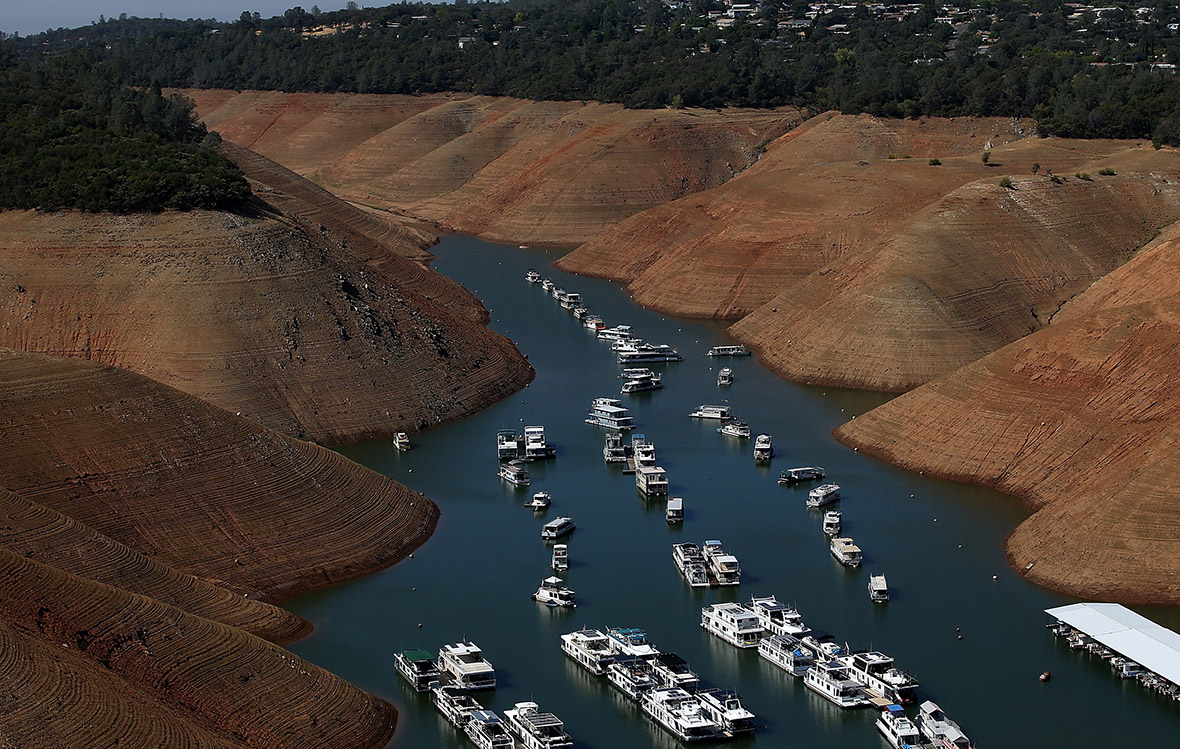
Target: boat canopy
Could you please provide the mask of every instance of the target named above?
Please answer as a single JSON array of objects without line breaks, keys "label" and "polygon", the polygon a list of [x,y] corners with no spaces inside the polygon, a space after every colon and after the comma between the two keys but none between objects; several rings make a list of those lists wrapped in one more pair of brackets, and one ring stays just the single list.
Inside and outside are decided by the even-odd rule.
[{"label": "boat canopy", "polygon": [[1087,635],[1098,642],[1176,684],[1180,684],[1180,635],[1118,604],[1112,603],[1079,603],[1045,610],[1050,615]]},{"label": "boat canopy", "polygon": [[434,660],[434,654],[428,651],[420,649],[404,651],[402,655],[406,660],[412,662],[417,661]]}]

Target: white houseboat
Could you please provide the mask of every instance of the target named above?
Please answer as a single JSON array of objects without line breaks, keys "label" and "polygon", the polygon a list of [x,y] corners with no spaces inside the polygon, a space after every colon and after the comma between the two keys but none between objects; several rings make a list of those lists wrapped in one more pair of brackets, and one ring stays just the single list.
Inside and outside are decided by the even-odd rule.
[{"label": "white houseboat", "polygon": [[867,651],[842,656],[839,660],[849,667],[852,676],[865,685],[870,692],[902,705],[910,705],[916,702],[918,683],[914,678],[897,668],[893,658],[877,651]]},{"label": "white houseboat", "polygon": [[591,405],[591,409],[586,418],[586,423],[604,427],[618,431],[633,429],[634,424],[628,408],[622,406],[621,401],[611,398],[595,398]]},{"label": "white houseboat", "polygon": [[463,729],[478,749],[515,749],[516,743],[505,724],[495,712],[481,709],[472,711],[466,724]]},{"label": "white houseboat", "polygon": [[640,705],[646,713],[680,740],[687,742],[711,740],[720,736],[719,726],[705,715],[698,698],[681,688],[655,688],[643,694]]},{"label": "white houseboat", "polygon": [[555,285],[553,281],[547,278],[543,278],[541,282],[541,286],[543,290],[547,292],[551,292]]},{"label": "white houseboat", "polygon": [[503,460],[510,460],[519,458],[519,435],[515,431],[506,429],[498,431],[496,436],[497,444],[497,451],[498,459]]},{"label": "white houseboat", "polygon": [[599,331],[605,329],[605,322],[600,316],[593,314],[588,314],[582,321],[583,327],[590,330]]},{"label": "white houseboat", "polygon": [[629,628],[618,627],[608,629],[607,636],[609,642],[614,651],[622,655],[649,658],[657,655],[661,652],[651,644],[644,630],[637,628]]},{"label": "white houseboat", "polygon": [[522,487],[528,486],[531,482],[530,476],[525,468],[517,460],[503,465],[499,468],[499,477],[513,486]]},{"label": "white houseboat", "polygon": [[546,492],[542,491],[535,493],[530,501],[524,503],[524,506],[534,509],[534,511],[540,511],[549,507],[551,503],[551,496]]},{"label": "white houseboat", "polygon": [[802,637],[812,631],[803,621],[801,616],[795,607],[780,602],[772,595],[762,597],[752,597],[748,608],[757,616],[761,627],[770,635],[788,635],[796,637]]},{"label": "white houseboat", "polygon": [[541,283],[542,278],[538,272],[534,269],[529,269],[525,275],[525,280],[530,283]]},{"label": "white houseboat", "polygon": [[603,451],[604,461],[608,463],[623,462],[627,462],[627,455],[623,440],[622,435],[617,432],[611,432],[606,435]]},{"label": "white houseboat", "polygon": [[564,289],[559,287],[554,286],[550,291],[550,295],[555,299],[561,299],[566,293]]},{"label": "white houseboat", "polygon": [[559,298],[559,302],[562,307],[568,310],[572,310],[576,307],[581,306],[582,302],[580,293],[575,292],[568,292]]},{"label": "white houseboat", "polygon": [[572,518],[562,516],[546,523],[542,527],[540,535],[543,540],[554,540],[569,534],[575,530],[576,526]]},{"label": "white houseboat", "polygon": [[842,527],[842,514],[840,510],[829,510],[824,513],[822,531],[829,536],[834,536],[840,534]]},{"label": "white houseboat", "polygon": [[655,654],[648,659],[654,671],[663,686],[679,688],[689,692],[695,692],[699,685],[699,676],[689,668],[689,663],[676,654],[671,652]]},{"label": "white houseboat", "polygon": [[745,346],[740,345],[723,345],[711,347],[705,355],[712,357],[739,356],[748,356],[750,353]]},{"label": "white houseboat", "polygon": [[619,325],[613,328],[605,328],[598,331],[598,338],[602,340],[623,340],[632,339],[635,337],[631,326],[627,325]]},{"label": "white houseboat", "polygon": [[731,418],[731,410],[729,406],[725,405],[714,405],[702,404],[695,410],[688,415],[694,418],[724,420]]},{"label": "white houseboat", "polygon": [[496,688],[496,676],[492,664],[483,658],[482,651],[472,642],[462,642],[454,644],[445,645],[439,650],[438,663],[441,671],[452,679],[454,686],[468,690]]},{"label": "white houseboat", "polygon": [[541,459],[554,457],[556,453],[555,447],[546,442],[544,425],[525,426],[524,433],[524,457],[530,459]]},{"label": "white houseboat", "polygon": [[812,666],[803,675],[805,685],[832,703],[844,708],[859,707],[870,703],[863,693],[864,685],[853,678],[847,666],[835,660],[817,659]]},{"label": "white houseboat", "polygon": [[754,733],[756,716],[743,706],[739,694],[728,690],[711,689],[701,691],[697,695],[705,715],[719,726],[721,734],[729,738]]},{"label": "white houseboat", "polygon": [[764,632],[755,613],[740,604],[732,602],[723,602],[703,607],[701,617],[701,627],[706,631],[739,648],[755,648],[763,636]]},{"label": "white houseboat", "polygon": [[833,557],[843,565],[851,567],[859,567],[862,561],[862,553],[860,549],[851,538],[843,537],[834,537],[830,543],[830,550]]},{"label": "white houseboat", "polygon": [[643,435],[637,435],[632,441],[632,454],[634,458],[636,466],[656,467],[656,453],[654,444],[644,439]]},{"label": "white houseboat", "polygon": [[648,660],[635,656],[620,655],[616,657],[607,667],[606,675],[610,683],[630,698],[637,701],[641,699],[642,694],[662,685],[651,664]]},{"label": "white houseboat", "polygon": [[518,736],[526,749],[565,749],[573,746],[573,741],[569,734],[565,732],[563,722],[553,714],[540,712],[537,702],[517,702],[514,707],[504,712],[509,728]]},{"label": "white houseboat", "polygon": [[734,378],[732,368],[726,367],[720,370],[717,377],[717,386],[728,386],[733,384]]},{"label": "white houseboat", "polygon": [[751,430],[747,423],[737,419],[728,421],[721,426],[717,431],[725,435],[745,439],[749,439],[751,435]]},{"label": "white houseboat", "polygon": [[922,736],[940,749],[971,749],[972,745],[957,723],[949,719],[937,704],[930,701],[924,701],[919,707],[919,712],[914,722]]},{"label": "white houseboat", "polygon": [[551,562],[552,569],[556,572],[563,572],[568,571],[569,567],[568,546],[565,544],[554,544]]},{"label": "white houseboat", "polygon": [[670,524],[680,522],[682,522],[684,518],[683,499],[678,497],[673,497],[668,500],[666,507],[665,516],[666,522]]},{"label": "white houseboat", "polygon": [[810,490],[806,503],[807,508],[817,508],[841,499],[840,492],[840,486],[836,484],[824,484]]},{"label": "white houseboat", "polygon": [[533,599],[548,606],[572,608],[576,607],[575,592],[564,585],[562,580],[554,575],[544,579],[537,590],[532,595]]},{"label": "white houseboat", "polygon": [[589,313],[589,309],[583,305],[573,307],[572,312],[575,319],[580,320],[584,320]]},{"label": "white houseboat", "polygon": [[705,558],[710,576],[715,584],[721,586],[740,585],[740,566],[736,557],[725,552],[719,540],[706,540],[702,547],[702,552]]},{"label": "white houseboat", "polygon": [[668,492],[668,482],[666,474],[663,468],[655,466],[637,465],[635,472],[636,487],[639,491],[648,496],[666,496]]},{"label": "white houseboat", "polygon": [[761,462],[771,461],[774,453],[771,436],[770,434],[760,434],[756,437],[753,449],[753,455],[755,460]]},{"label": "white houseboat", "polygon": [[875,723],[878,729],[885,738],[888,744],[895,749],[907,749],[920,747],[921,741],[920,733],[914,724],[906,715],[902,707],[898,705],[890,704],[883,708]]},{"label": "white houseboat", "polygon": [[761,657],[791,674],[797,676],[801,676],[813,665],[815,658],[815,653],[797,638],[790,635],[774,635],[763,638],[758,645],[758,652]]},{"label": "white houseboat", "polygon": [[634,393],[662,389],[664,386],[661,379],[661,375],[657,373],[651,373],[649,369],[648,374],[631,378],[625,381],[619,391],[623,394]]},{"label": "white houseboat", "polygon": [[883,574],[872,574],[870,578],[868,586],[870,600],[875,603],[886,602],[889,600],[889,591],[885,575]]},{"label": "white houseboat", "polygon": [[640,364],[683,361],[683,357],[672,347],[666,344],[654,344],[638,342],[633,346],[622,348],[617,352],[616,359],[620,365],[629,366]]},{"label": "white houseboat", "polygon": [[460,729],[464,728],[473,711],[481,710],[482,706],[469,694],[464,690],[454,686],[436,686],[431,688],[434,703],[436,708],[451,724]]},{"label": "white houseboat", "polygon": [[419,649],[400,652],[394,654],[395,665],[398,672],[419,692],[429,691],[440,680],[441,674],[434,656],[431,652]]},{"label": "white houseboat", "polygon": [[585,629],[561,635],[562,645],[562,651],[573,660],[595,675],[601,675],[605,673],[608,665],[616,658],[616,652],[606,635],[599,630]]},{"label": "white houseboat", "polygon": [[813,480],[822,479],[826,476],[825,470],[821,467],[817,466],[805,466],[799,467],[791,468],[781,472],[778,481],[779,484],[794,484]]},{"label": "white houseboat", "polygon": [[673,560],[687,582],[693,587],[709,587],[709,576],[707,562],[699,546],[694,543],[681,543],[673,545]]},{"label": "white houseboat", "polygon": [[405,432],[395,432],[394,444],[397,449],[402,451],[409,450],[411,446],[408,434]]}]

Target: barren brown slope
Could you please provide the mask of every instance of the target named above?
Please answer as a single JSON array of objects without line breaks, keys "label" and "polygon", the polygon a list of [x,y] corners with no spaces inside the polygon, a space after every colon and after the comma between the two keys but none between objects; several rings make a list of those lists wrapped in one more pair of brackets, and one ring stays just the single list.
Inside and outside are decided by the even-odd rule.
[{"label": "barren brown slope", "polygon": [[0,489],[0,514],[6,520],[0,528],[0,548],[71,574],[151,598],[197,616],[221,622],[274,642],[291,642],[308,633],[310,625],[283,609],[216,586],[199,577],[181,572],[95,531],[73,519],[5,489]]},{"label": "barren brown slope", "polygon": [[460,418],[512,392],[532,378],[531,370],[511,342],[420,294],[389,273],[399,261],[412,282],[422,267],[392,255],[376,270],[298,220],[276,213],[252,216],[202,211],[126,216],[0,211],[0,346],[94,360],[138,372],[289,434],[332,443],[386,436]]},{"label": "barren brown slope", "polygon": [[[787,131],[801,120],[796,110],[630,111],[616,105],[570,102],[535,102],[487,97],[384,97],[389,115],[358,118],[354,124],[339,114],[359,105],[336,94],[314,101],[307,95],[244,92],[236,96],[186,91],[197,99],[201,117],[228,140],[248,146],[350,200],[407,212],[450,228],[491,239],[534,244],[575,245],[638,211],[727,181],[759,158],[758,146]],[[317,139],[330,132],[339,145],[327,150],[316,148]]]},{"label": "barren brown slope", "polygon": [[[1127,149],[1129,143],[1029,138],[1034,128],[1025,120],[961,118],[902,121],[828,114],[815,117],[771,143],[762,160],[725,185],[645,211],[607,230],[563,258],[557,265],[566,271],[603,276],[623,282],[639,304],[671,314],[736,320],[761,306],[826,264],[874,247],[908,222],[921,210],[964,184],[997,174],[1029,174],[1033,163],[1062,172]],[[993,167],[984,167],[979,154],[990,145]],[[928,157],[941,157],[942,166],[929,166]]]},{"label": "barren brown slope", "polygon": [[354,749],[384,746],[394,729],[394,708],[292,654],[232,627],[191,615],[147,598],[71,575],[0,548],[0,673],[4,673],[6,687],[0,694],[0,730],[5,746],[58,747],[336,747]]},{"label": "barren brown slope", "polygon": [[1015,178],[1014,189],[1005,189],[993,180],[965,185],[914,217],[911,222],[872,250],[831,264],[732,326],[732,334],[758,350],[769,367],[792,380],[891,391],[905,390],[956,369],[1048,324],[1060,305],[1115,268],[1160,228],[1180,218],[1180,186],[1172,176],[1123,173],[1088,181],[1072,178],[1060,185],[1041,177]]},{"label": "barren brown slope", "polygon": [[1137,603],[1180,604],[1180,400],[1174,397],[1180,386],[1176,354],[1180,349],[1180,297],[1115,308],[1060,322],[1014,343],[954,373],[900,397],[840,427],[835,434],[844,443],[907,468],[949,478],[986,484],[1026,500],[1038,512],[1018,527],[1005,544],[1013,566],[1034,582],[1082,597]]},{"label": "barren brown slope", "polygon": [[141,376],[100,364],[6,351],[0,353],[0,424],[4,424],[4,450],[0,456],[0,485],[66,516],[165,565],[268,602],[371,572],[401,559],[431,534],[438,511],[427,499],[326,449],[285,436]]}]

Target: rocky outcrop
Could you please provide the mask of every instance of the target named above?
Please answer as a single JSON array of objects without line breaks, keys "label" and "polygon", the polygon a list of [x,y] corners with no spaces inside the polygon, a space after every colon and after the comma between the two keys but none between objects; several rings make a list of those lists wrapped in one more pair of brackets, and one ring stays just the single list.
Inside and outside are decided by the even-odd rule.
[{"label": "rocky outcrop", "polygon": [[760,146],[789,130],[802,119],[796,110],[625,110],[620,105],[576,102],[541,102],[463,95],[421,97],[184,91],[195,99],[202,119],[227,140],[253,149],[349,200],[426,219],[448,229],[502,242],[575,246],[636,212],[724,183],[759,159]]}]

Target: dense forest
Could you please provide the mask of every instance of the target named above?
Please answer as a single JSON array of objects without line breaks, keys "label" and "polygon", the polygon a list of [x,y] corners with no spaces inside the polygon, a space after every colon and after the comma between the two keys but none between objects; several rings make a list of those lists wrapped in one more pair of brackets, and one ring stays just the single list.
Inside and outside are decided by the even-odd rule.
[{"label": "dense forest", "polygon": [[209,135],[194,114],[192,102],[180,96],[163,96],[158,85],[143,90],[115,84],[63,59],[43,60],[33,67],[6,56],[0,46],[0,208],[17,208],[106,210],[124,213],[167,209],[222,208],[239,204],[250,192],[241,170],[212,149]]},{"label": "dense forest", "polygon": [[1043,133],[1080,137],[1154,137],[1158,143],[1180,144],[1180,89],[1175,66],[1180,60],[1180,6],[1163,0],[1080,11],[1058,0],[952,0],[911,5],[763,0],[749,17],[724,18],[728,4],[719,0],[510,0],[503,2],[412,3],[324,12],[297,7],[269,20],[245,12],[234,22],[125,18],[104,20],[82,29],[54,31],[14,42],[27,58],[72,57],[120,84],[379,93],[458,91],[536,99],[596,99],[633,107],[793,105],[896,117],[978,115],[1035,117]]}]

